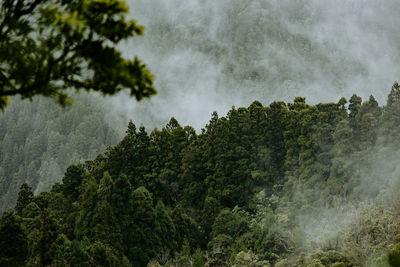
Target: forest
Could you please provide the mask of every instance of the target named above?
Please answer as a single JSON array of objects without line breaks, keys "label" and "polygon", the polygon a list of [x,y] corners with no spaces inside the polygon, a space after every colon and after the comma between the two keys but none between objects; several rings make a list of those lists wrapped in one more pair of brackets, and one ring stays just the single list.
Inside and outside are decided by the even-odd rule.
[{"label": "forest", "polygon": [[[96,156],[85,151],[93,159],[70,165],[58,183],[54,183],[49,190],[33,193],[30,180],[20,186],[14,208],[4,211],[0,221],[0,266],[277,266],[400,266],[400,189],[398,160],[400,144],[400,86],[395,82],[388,96],[386,105],[380,106],[372,95],[366,102],[354,94],[348,101],[343,97],[336,103],[307,104],[304,97],[297,97],[291,103],[273,102],[266,107],[256,100],[247,108],[233,108],[222,118],[214,111],[208,124],[198,134],[191,126],[181,126],[174,117],[161,129],[147,130],[130,122],[122,140]],[[2,132],[2,150],[6,140]],[[9,172],[6,166],[1,172]]]},{"label": "forest", "polygon": [[50,189],[55,181],[59,181],[68,166],[94,157],[100,152],[104,151],[108,146],[115,145],[122,136],[120,132],[115,130],[109,119],[105,116],[106,112],[99,99],[94,96],[81,96],[74,103],[74,107],[64,108],[58,107],[48,99],[38,98],[31,102],[15,99],[0,116],[0,213],[15,205],[21,183],[26,181],[37,192]]},{"label": "forest", "polygon": [[[91,266],[118,267],[219,267],[223,266],[244,267],[400,267],[400,86],[398,80],[400,53],[398,31],[400,7],[396,0],[387,0],[384,4],[373,1],[261,0],[242,1],[182,0],[169,1],[159,0],[1,0],[0,6],[0,267],[87,267]],[[149,34],[144,39],[136,38],[143,34],[147,26]]]}]

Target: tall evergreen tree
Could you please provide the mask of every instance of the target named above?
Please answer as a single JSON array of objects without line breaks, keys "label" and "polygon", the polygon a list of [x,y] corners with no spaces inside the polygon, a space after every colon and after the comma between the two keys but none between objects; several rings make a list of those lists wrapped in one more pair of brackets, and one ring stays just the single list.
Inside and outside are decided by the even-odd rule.
[{"label": "tall evergreen tree", "polygon": [[32,188],[27,185],[29,184],[23,183],[20,188],[20,190],[18,194],[18,197],[15,209],[16,213],[21,216],[22,214],[23,209],[33,201],[33,195]]}]

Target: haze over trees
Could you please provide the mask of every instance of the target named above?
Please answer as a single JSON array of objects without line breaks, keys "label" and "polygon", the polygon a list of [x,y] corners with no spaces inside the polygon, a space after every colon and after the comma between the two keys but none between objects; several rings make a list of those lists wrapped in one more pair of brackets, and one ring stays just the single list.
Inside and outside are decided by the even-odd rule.
[{"label": "haze over trees", "polygon": [[72,107],[61,108],[49,99],[36,97],[31,101],[23,101],[17,98],[12,101],[4,112],[0,113],[0,213],[14,206],[17,199],[19,188],[23,182],[29,183],[36,193],[49,189],[55,181],[60,181],[63,174],[69,165],[95,157],[99,152],[103,152],[108,146],[116,144],[122,135],[109,120],[106,115],[107,112],[100,98],[92,95],[80,96],[75,95],[76,99]]},{"label": "haze over trees", "polygon": [[142,123],[149,128],[160,127],[168,122],[170,117],[175,117],[180,123],[200,129],[208,122],[209,114],[215,110],[220,114],[225,114],[233,106],[248,106],[256,99],[268,104],[276,100],[291,101],[297,96],[306,96],[309,103],[330,102],[341,96],[348,98],[355,92],[366,100],[372,94],[381,104],[386,101],[387,89],[398,79],[400,54],[400,37],[397,33],[397,27],[400,23],[400,6],[396,0],[388,0],[383,4],[374,0],[354,1],[286,0],[234,0],[226,1],[204,0],[175,0],[167,2],[163,0],[130,0],[132,16],[147,28],[142,38],[133,38],[126,46],[126,51],[136,51],[156,75],[156,84],[159,95],[149,101],[137,103],[120,97],[124,104],[121,110],[142,116],[132,117],[138,125]]},{"label": "haze over trees", "polygon": [[[150,131],[129,121],[124,137],[118,142],[118,132],[107,122],[100,102],[80,96],[72,109],[54,108],[46,98],[32,98],[37,95],[53,97],[62,107],[70,103],[70,89],[96,91],[109,96],[126,89],[138,100],[155,94],[152,75],[139,59],[126,60],[115,47],[128,38],[142,33],[143,28],[128,18],[128,9],[124,0],[3,0],[0,14],[0,124],[0,266],[236,266],[298,266],[302,267],[399,266],[400,262],[400,148],[400,85],[395,82],[383,107],[371,96],[366,100],[355,94],[347,100],[342,97],[335,103],[307,104],[305,97],[297,97],[291,102],[275,101],[266,106],[255,100],[249,107],[231,108],[223,118],[214,111],[208,124],[198,134],[192,126],[183,126],[173,117],[163,128]],[[268,3],[252,0],[250,5],[238,1],[226,7],[228,20],[220,22],[230,28],[229,34],[222,35],[223,45],[195,41],[190,47],[207,53],[215,64],[222,62],[221,82],[231,75],[239,86],[282,79],[273,74],[280,72],[293,73],[300,81],[310,70],[281,60],[288,55],[298,55],[303,59],[318,55],[313,59],[320,66],[338,66],[328,80],[336,82],[340,76],[352,77],[347,69],[356,69],[355,73],[369,73],[342,53],[326,56],[323,49],[313,54],[315,42],[293,26],[298,22],[308,26],[309,8],[300,1],[283,5],[294,7],[286,18],[294,24],[282,25]],[[190,43],[179,31],[204,34],[195,26],[189,29],[161,23],[161,36],[169,36]],[[280,40],[287,45],[278,56],[269,50],[270,62],[265,62],[258,56],[265,48],[258,42],[247,42],[259,38],[281,49]],[[254,28],[275,36],[276,43],[262,36]],[[238,23],[241,16],[250,18],[251,24]],[[329,62],[340,54],[343,60]],[[21,102],[20,98],[32,99],[31,103]],[[10,105],[10,96],[18,96]],[[160,45],[159,52],[169,47]],[[267,69],[269,63],[276,67]],[[311,19],[319,19],[319,13]]]},{"label": "haze over trees", "polygon": [[[60,183],[53,184],[51,190],[33,195],[28,184],[21,187],[15,209],[4,213],[0,225],[0,231],[9,233],[1,236],[1,261],[15,267],[24,264],[31,266],[55,265],[60,266],[309,266],[397,266],[400,228],[399,189],[396,157],[399,144],[398,118],[400,87],[395,82],[385,106],[379,106],[372,95],[366,102],[355,94],[347,101],[343,97],[336,103],[307,104],[305,98],[299,97],[290,103],[274,102],[266,107],[256,100],[247,108],[232,108],[224,118],[215,113],[199,135],[189,126],[182,127],[173,117],[164,128],[149,132],[131,122],[123,139],[92,160],[69,166]],[[5,243],[8,235],[16,235],[13,244]],[[14,256],[16,249],[21,257]]]}]

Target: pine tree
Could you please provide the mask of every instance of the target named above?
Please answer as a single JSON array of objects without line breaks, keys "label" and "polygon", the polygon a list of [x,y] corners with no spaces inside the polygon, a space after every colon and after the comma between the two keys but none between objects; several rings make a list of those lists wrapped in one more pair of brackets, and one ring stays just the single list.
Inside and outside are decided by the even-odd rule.
[{"label": "pine tree", "polygon": [[29,260],[32,262],[38,262],[39,266],[48,266],[54,263],[62,260],[60,253],[63,245],[63,238],[59,239],[59,231],[60,227],[59,223],[55,217],[51,213],[49,209],[45,209],[41,214],[39,220],[39,230],[38,234],[34,240],[32,245],[33,257]]},{"label": "pine tree", "polygon": [[134,212],[132,218],[134,222],[133,228],[134,230],[134,239],[132,243],[132,247],[129,253],[129,257],[133,265],[142,266],[147,264],[152,258],[156,256],[157,252],[156,247],[156,238],[155,234],[152,229],[153,229],[154,217],[153,200],[150,193],[145,187],[140,187],[133,191],[133,204]]},{"label": "pine tree", "polygon": [[33,201],[33,197],[32,188],[27,185],[29,184],[23,183],[20,188],[20,190],[18,194],[18,197],[15,209],[16,213],[21,216],[22,214],[23,209],[30,203]]},{"label": "pine tree", "polygon": [[83,177],[82,177],[84,173],[84,169],[83,165],[79,164],[80,165],[72,165],[68,167],[62,180],[63,184],[62,188],[64,196],[71,202],[72,202],[76,201],[80,193],[79,190],[79,186],[81,185]]}]

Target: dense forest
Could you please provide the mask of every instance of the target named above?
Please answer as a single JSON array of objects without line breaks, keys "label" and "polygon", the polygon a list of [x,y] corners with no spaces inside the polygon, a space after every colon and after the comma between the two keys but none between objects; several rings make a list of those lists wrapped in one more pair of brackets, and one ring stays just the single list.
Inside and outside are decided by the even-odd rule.
[{"label": "dense forest", "polygon": [[[365,102],[355,94],[348,101],[343,97],[336,103],[307,104],[304,97],[296,97],[292,103],[274,102],[266,107],[256,100],[247,108],[232,108],[224,118],[214,112],[208,124],[198,133],[190,126],[182,127],[173,117],[164,128],[147,132],[143,126],[138,127],[130,121],[124,139],[92,160],[68,166],[61,183],[55,183],[50,190],[34,194],[32,187],[38,188],[26,170],[2,177],[26,176],[25,183],[21,185],[14,208],[4,212],[0,221],[0,266],[292,266],[400,266],[400,188],[398,160],[400,144],[400,85],[394,83],[385,106],[379,106],[373,95]],[[9,154],[15,156],[14,150],[29,149],[29,136],[13,134],[16,139],[14,147],[1,146],[1,150],[10,149]],[[103,129],[103,135],[95,145],[101,146],[112,141],[113,132]],[[62,160],[63,146],[50,146],[50,141],[46,149],[57,151],[61,156],[52,160]],[[81,157],[91,156],[96,147],[83,149]],[[44,151],[36,163],[32,158],[23,159],[38,164],[47,157]],[[74,115],[66,112],[60,121],[73,120]],[[7,158],[1,158],[2,163],[19,163]],[[2,129],[0,135],[3,140],[9,138]],[[99,132],[98,128],[90,124],[92,130]],[[71,124],[59,124],[55,129]]]},{"label": "dense forest", "polygon": [[102,104],[101,99],[95,96],[80,95],[74,103],[74,107],[62,108],[49,99],[41,98],[34,98],[32,102],[28,101],[22,101],[17,98],[12,101],[7,109],[0,114],[0,213],[15,205],[20,185],[24,182],[28,183],[36,193],[50,189],[54,182],[59,181],[68,166],[94,157],[100,152],[104,151],[109,146],[117,144],[121,134],[116,131],[110,120],[115,118],[111,115],[109,120],[106,115],[106,109]]}]

